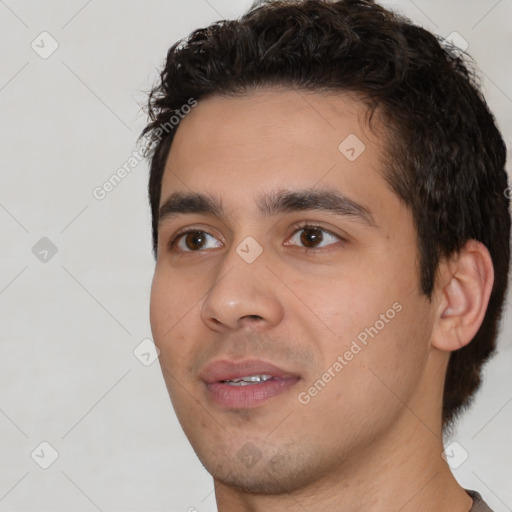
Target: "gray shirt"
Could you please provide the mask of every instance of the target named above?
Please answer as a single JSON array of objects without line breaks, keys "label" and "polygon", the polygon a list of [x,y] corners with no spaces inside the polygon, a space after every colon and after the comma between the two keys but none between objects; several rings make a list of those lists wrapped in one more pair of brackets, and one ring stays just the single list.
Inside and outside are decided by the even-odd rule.
[{"label": "gray shirt", "polygon": [[473,505],[469,512],[492,512],[492,511],[489,507],[483,500],[479,493],[475,491],[469,490],[466,489],[466,491],[474,501]]}]

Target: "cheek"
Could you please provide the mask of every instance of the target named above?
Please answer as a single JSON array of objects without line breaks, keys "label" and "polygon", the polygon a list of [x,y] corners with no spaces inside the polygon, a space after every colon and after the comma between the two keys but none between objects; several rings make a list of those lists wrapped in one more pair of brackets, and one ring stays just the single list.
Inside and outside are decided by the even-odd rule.
[{"label": "cheek", "polygon": [[150,306],[150,321],[153,339],[160,352],[159,359],[163,377],[173,406],[180,411],[187,408],[185,397],[181,396],[180,382],[184,382],[184,371],[187,364],[188,352],[190,344],[185,335],[188,329],[187,324],[187,312],[192,315],[191,307],[183,299],[182,289],[171,285],[169,281],[156,273],[151,287]]},{"label": "cheek", "polygon": [[161,349],[160,345],[162,344],[166,325],[172,325],[172,312],[175,311],[173,294],[169,293],[169,289],[163,285],[162,279],[155,273],[152,284],[150,298],[150,323],[155,344]]},{"label": "cheek", "polygon": [[[404,403],[409,403],[422,379],[426,365],[428,352],[428,325],[418,326],[414,307],[404,308],[380,330],[375,331],[363,328],[354,328],[355,336],[348,335],[335,347],[331,346],[328,351],[327,366],[321,370],[326,371],[330,367],[335,375],[325,387],[320,386],[321,391],[306,407],[305,412],[310,418],[314,418],[315,428],[319,438],[335,424],[345,425],[345,432],[362,432],[362,428],[370,435],[375,429],[388,424],[404,410]],[[364,322],[370,322],[366,328],[375,326],[375,319],[371,315],[364,317]],[[338,367],[333,366],[340,355],[343,362]],[[323,375],[313,375],[309,386]],[[364,337],[357,338],[357,333],[365,333]],[[364,338],[366,345],[359,340]]]},{"label": "cheek", "polygon": [[414,392],[422,378],[428,361],[430,332],[429,327],[430,322],[428,312],[418,301],[413,300],[399,305],[394,303],[399,311],[383,310],[384,318],[389,320],[387,324],[384,320],[374,320],[371,329],[365,329],[363,333],[368,334],[367,343],[362,350],[360,359],[361,373],[358,377],[360,381],[362,395],[367,394],[385,403],[390,402],[399,407],[402,401],[406,402]]},{"label": "cheek", "polygon": [[170,361],[176,367],[176,362],[180,357],[180,349],[187,347],[185,333],[190,331],[186,320],[194,314],[194,306],[197,302],[197,298],[184,291],[191,288],[185,288],[174,280],[166,278],[162,273],[155,272],[151,289],[150,302],[150,323],[154,341],[161,353],[160,360],[167,365]]},{"label": "cheek", "polygon": [[337,333],[329,340],[325,339],[323,344],[324,362],[328,367],[334,364],[338,356],[342,356],[342,367],[337,365],[339,372],[331,393],[338,394],[349,388],[357,398],[354,402],[371,406],[371,402],[385,399],[391,393],[386,385],[400,396],[409,392],[421,378],[427,362],[430,335],[432,328],[432,316],[428,306],[422,298],[411,294],[407,286],[402,287],[382,286],[370,287],[362,286],[361,281],[348,292],[337,297],[338,310],[325,301],[325,305],[330,309],[332,321],[329,326]]}]

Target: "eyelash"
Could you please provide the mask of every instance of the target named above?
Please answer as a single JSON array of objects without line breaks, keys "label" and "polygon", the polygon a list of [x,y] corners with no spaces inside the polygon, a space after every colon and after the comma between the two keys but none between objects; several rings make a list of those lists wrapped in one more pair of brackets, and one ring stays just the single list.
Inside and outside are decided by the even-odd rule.
[{"label": "eyelash", "polygon": [[[298,232],[305,229],[316,229],[336,238],[342,242],[346,242],[347,240],[341,236],[320,226],[306,222],[302,222],[291,227],[293,230],[289,238],[291,238]],[[171,239],[168,245],[170,250],[174,251],[175,247],[181,238],[188,234],[201,233],[211,236],[213,236],[201,229],[188,229],[188,230],[179,232]],[[301,247],[307,253],[314,253],[327,250],[324,248],[313,248]],[[194,253],[203,252],[205,251],[200,249],[193,251],[189,250],[180,252],[184,253]],[[335,245],[335,243],[330,243],[327,247],[331,245]]]}]

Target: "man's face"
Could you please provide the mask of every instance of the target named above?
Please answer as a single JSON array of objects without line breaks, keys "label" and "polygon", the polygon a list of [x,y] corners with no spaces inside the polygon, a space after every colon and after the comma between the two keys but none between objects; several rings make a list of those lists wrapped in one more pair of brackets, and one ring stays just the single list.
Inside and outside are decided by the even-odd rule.
[{"label": "man's face", "polygon": [[[219,202],[220,212],[211,213],[198,201],[168,205],[166,216],[161,219],[157,260],[151,296],[151,324],[166,384],[179,421],[201,461],[220,483],[256,492],[272,493],[288,491],[352,468],[369,453],[384,455],[386,443],[396,443],[404,432],[418,427],[430,412],[430,393],[439,398],[439,384],[429,388],[433,379],[428,370],[430,335],[433,323],[432,306],[419,294],[416,238],[411,214],[382,178],[384,145],[361,121],[364,110],[354,99],[301,92],[268,90],[236,98],[211,98],[200,102],[181,123],[172,144],[163,179],[161,205],[173,194],[200,194]],[[318,198],[336,193],[342,198],[329,203]]]}]

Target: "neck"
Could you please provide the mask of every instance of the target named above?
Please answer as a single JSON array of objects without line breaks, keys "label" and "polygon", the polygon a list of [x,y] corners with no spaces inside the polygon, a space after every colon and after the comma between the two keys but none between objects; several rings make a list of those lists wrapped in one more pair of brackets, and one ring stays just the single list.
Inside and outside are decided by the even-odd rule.
[{"label": "neck", "polygon": [[362,448],[325,478],[312,482],[307,486],[291,493],[264,495],[249,494],[215,481],[216,500],[219,512],[270,512],[300,510],[330,512],[397,512],[429,512],[433,510],[440,512],[468,512],[472,505],[472,499],[457,482],[442,457],[443,445],[440,425],[436,427],[427,425],[409,410],[405,408],[398,425],[377,440]]}]

